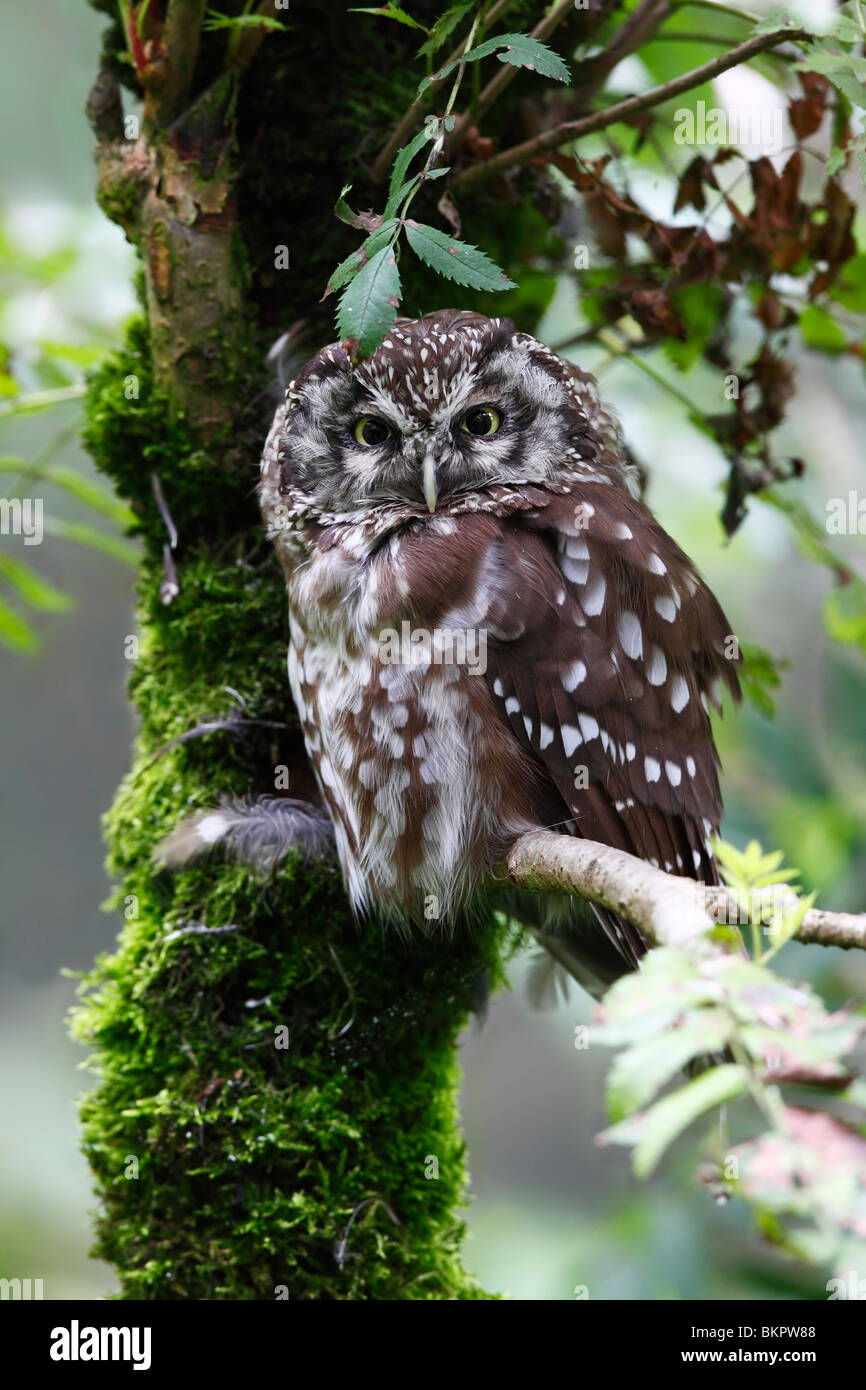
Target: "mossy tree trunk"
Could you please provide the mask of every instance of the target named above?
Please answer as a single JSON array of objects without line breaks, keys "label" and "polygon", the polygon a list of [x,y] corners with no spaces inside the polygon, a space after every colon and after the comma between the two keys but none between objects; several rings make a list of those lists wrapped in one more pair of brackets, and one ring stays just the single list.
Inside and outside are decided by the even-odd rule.
[{"label": "mossy tree trunk", "polygon": [[[482,973],[497,982],[509,936],[494,922],[472,938],[404,943],[374,926],[359,933],[334,872],[291,863],[267,883],[217,860],[173,877],[151,867],[153,846],[183,814],[227,794],[272,791],[283,766],[295,796],[312,790],[285,675],[286,619],[283,583],[253,500],[258,457],[275,400],[264,365],[265,349],[286,328],[304,318],[310,353],[333,336],[330,301],[318,303],[330,270],[360,239],[331,214],[342,181],[353,181],[356,206],[375,200],[366,171],[413,95],[419,74],[412,60],[418,35],[318,0],[279,11],[286,33],[198,36],[204,5],[188,0],[153,7],[150,37],[135,38],[137,73],[116,58],[126,45],[113,0],[91,0],[108,18],[106,59],[91,101],[103,208],[122,225],[142,256],[142,312],[123,348],[91,381],[86,438],[94,457],[136,509],[143,549],[139,590],[140,649],[129,687],[139,722],[132,767],[106,822],[123,928],[117,951],[95,965],[77,1021],[101,1079],[83,1105],[84,1139],[102,1205],[95,1253],[117,1266],[123,1297],[151,1299],[487,1298],[460,1266],[459,1247],[466,1174],[458,1118],[456,1044]],[[481,191],[463,206],[464,236],[483,245],[522,287],[494,304],[531,330],[552,295],[556,238],[517,180],[509,198]],[[177,597],[163,602],[165,522],[155,498],[155,474],[177,530]],[[441,284],[408,267],[404,313],[442,307]],[[123,131],[115,77],[146,99],[141,132]],[[234,715],[247,723],[159,750],[202,722]],[[520,133],[521,75],[496,118]],[[494,303],[453,289],[450,301],[488,310]]]}]

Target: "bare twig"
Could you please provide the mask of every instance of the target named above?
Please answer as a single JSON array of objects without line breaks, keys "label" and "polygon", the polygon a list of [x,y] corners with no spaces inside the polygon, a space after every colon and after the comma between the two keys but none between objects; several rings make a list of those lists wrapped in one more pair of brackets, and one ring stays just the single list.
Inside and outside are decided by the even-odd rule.
[{"label": "bare twig", "polygon": [[[570,893],[610,909],[637,927],[653,945],[671,945],[701,934],[719,921],[740,921],[740,904],[734,891],[669,874],[623,851],[592,841],[546,831],[536,831],[520,837],[509,852],[507,868],[511,881],[533,891]],[[866,916],[809,909],[794,937],[804,943],[866,949]],[[761,901],[795,901],[787,885],[761,890]]]},{"label": "bare twig", "polygon": [[799,29],[760,35],[743,43],[727,53],[644,93],[627,98],[606,108],[574,121],[563,123],[499,154],[484,162],[469,167],[450,181],[450,188],[456,191],[503,173],[509,169],[526,164],[547,151],[630,118],[639,113],[661,104],[712,79],[776,45],[808,37],[807,31]]}]

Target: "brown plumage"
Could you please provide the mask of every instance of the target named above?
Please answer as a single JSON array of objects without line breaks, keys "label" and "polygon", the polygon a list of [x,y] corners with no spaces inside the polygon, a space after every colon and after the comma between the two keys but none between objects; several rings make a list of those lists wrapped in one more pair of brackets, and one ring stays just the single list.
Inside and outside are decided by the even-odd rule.
[{"label": "brown plumage", "polygon": [[444,310],[419,321],[398,320],[382,347],[366,363],[354,364],[347,345],[332,344],[305,366],[277,413],[262,460],[261,506],[286,574],[290,613],[289,677],[309,753],[335,833],[337,851],[353,905],[406,926],[455,930],[494,899],[523,918],[556,960],[596,993],[639,958],[643,945],[635,929],[601,909],[592,913],[573,900],[497,894],[490,875],[518,834],[544,825],[612,844],[668,870],[717,881],[708,836],[718,828],[722,808],[708,703],[718,704],[722,682],[737,696],[736,658],[728,659],[729,625],[691,563],[639,499],[619,427],[601,402],[593,379],[505,321]]}]

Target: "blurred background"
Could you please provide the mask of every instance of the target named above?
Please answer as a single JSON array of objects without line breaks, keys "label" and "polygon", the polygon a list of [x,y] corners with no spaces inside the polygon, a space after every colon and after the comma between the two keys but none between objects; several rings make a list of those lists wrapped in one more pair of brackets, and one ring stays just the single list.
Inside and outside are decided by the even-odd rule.
[{"label": "blurred background", "polygon": [[[7,132],[0,155],[0,495],[13,496],[27,466],[45,500],[45,539],[39,547],[0,536],[6,586],[0,611],[0,738],[2,742],[2,982],[0,988],[0,1276],[43,1278],[46,1298],[103,1298],[116,1287],[112,1269],[88,1259],[91,1196],[87,1168],[78,1150],[76,1099],[88,1082],[84,1053],[67,1038],[65,1016],[75,994],[74,973],[112,945],[117,923],[98,907],[107,894],[99,820],[126,768],[132,723],[125,699],[125,640],[133,631],[134,547],[122,539],[122,511],[108,504],[77,441],[83,371],[119,338],[133,307],[134,258],[121,233],[97,209],[84,101],[98,61],[101,22],[84,4],[32,3],[5,7],[2,76]],[[759,1299],[821,1296],[822,1282],[764,1249],[736,1204],[718,1208],[693,1179],[695,1144],[689,1138],[649,1185],[632,1180],[624,1151],[597,1149],[592,1138],[604,1125],[603,1080],[608,1057],[575,1048],[575,1026],[590,1019],[590,1001],[576,997],[547,1015],[528,1010],[522,986],[525,960],[512,970],[512,988],[493,1001],[485,1024],[466,1030],[463,1116],[473,1178],[465,1261],[486,1287],[523,1299],[571,1299],[582,1285],[593,1299]],[[797,865],[823,906],[861,910],[866,902],[866,637],[840,645],[825,632],[828,572],[803,558],[786,517],[756,500],[735,539],[726,544],[718,518],[726,468],[716,449],[688,423],[685,405],[630,363],[590,349],[579,354],[621,414],[630,443],[649,472],[648,501],[714,587],[741,642],[763,645],[784,664],[772,719],[751,704],[727,714],[719,729],[727,806],[726,837],[740,846],[753,835]],[[802,455],[808,474],[793,490],[823,530],[828,499],[866,494],[863,362],[808,355],[801,362],[799,396],[776,452]],[[866,957],[790,945],[781,964],[791,978],[810,977],[835,1005],[866,991]],[[575,284],[562,283],[540,334],[555,345],[583,326]],[[847,563],[866,576],[863,537],[832,538]],[[661,362],[657,368],[687,399],[702,383]],[[658,179],[636,194],[670,201],[670,189]],[[731,88],[724,98],[748,106],[754,97]]]}]

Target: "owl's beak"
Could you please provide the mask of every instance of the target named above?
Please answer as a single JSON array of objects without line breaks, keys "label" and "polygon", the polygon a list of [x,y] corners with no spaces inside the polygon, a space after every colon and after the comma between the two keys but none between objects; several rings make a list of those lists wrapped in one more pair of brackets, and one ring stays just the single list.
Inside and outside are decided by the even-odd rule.
[{"label": "owl's beak", "polygon": [[437,501],[436,465],[432,452],[427,452],[424,458],[422,476],[424,497],[431,514],[435,512]]}]

